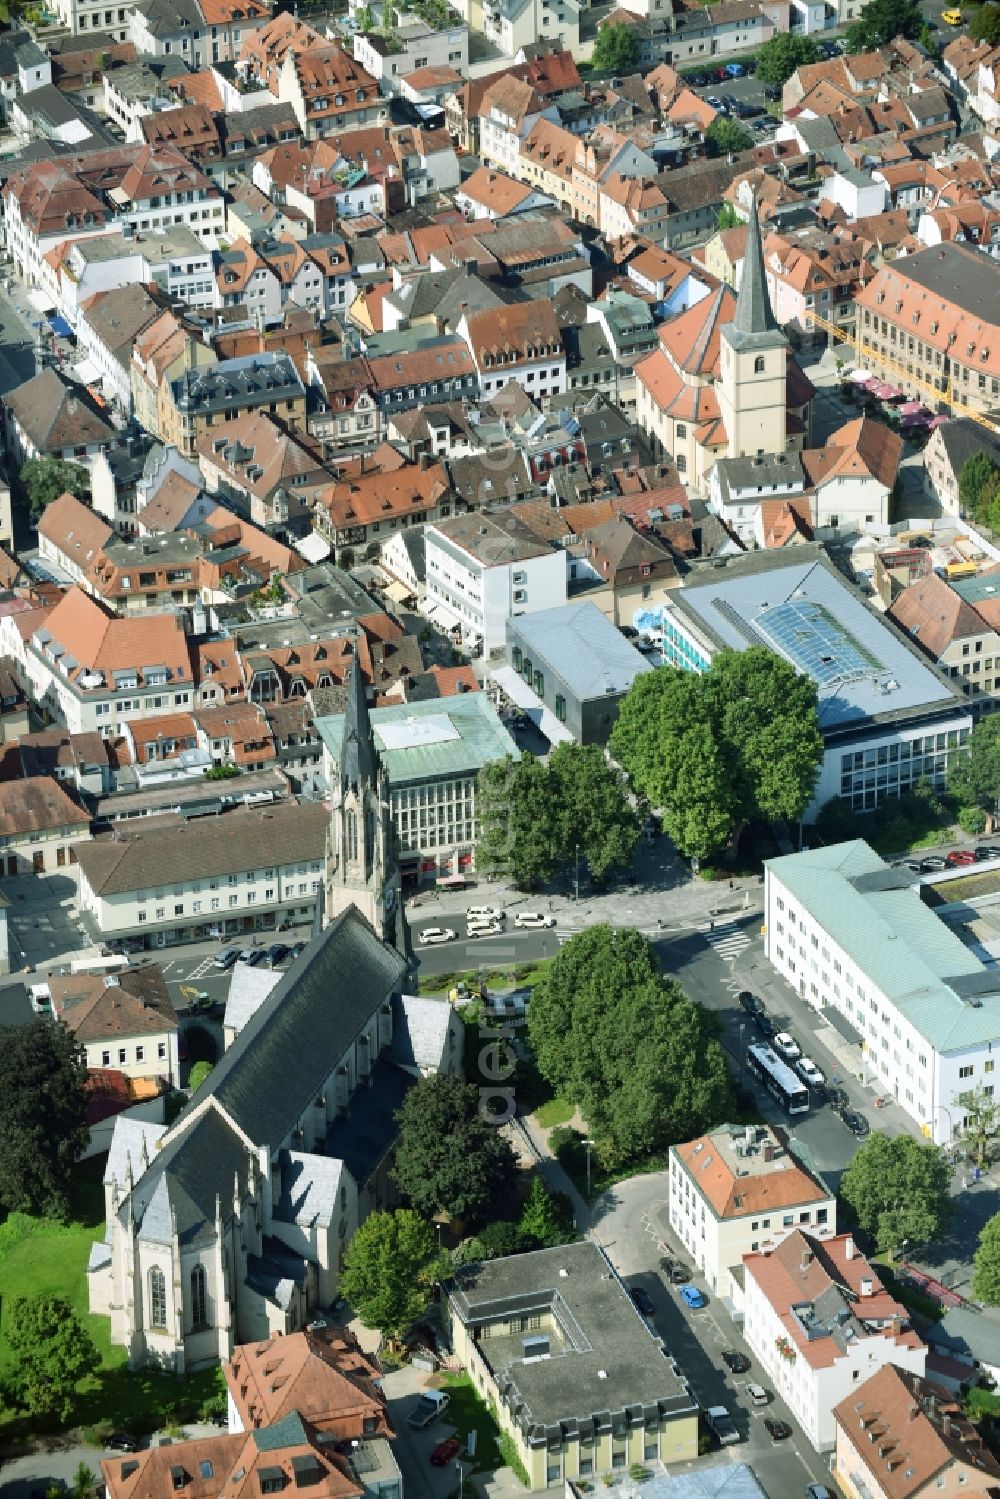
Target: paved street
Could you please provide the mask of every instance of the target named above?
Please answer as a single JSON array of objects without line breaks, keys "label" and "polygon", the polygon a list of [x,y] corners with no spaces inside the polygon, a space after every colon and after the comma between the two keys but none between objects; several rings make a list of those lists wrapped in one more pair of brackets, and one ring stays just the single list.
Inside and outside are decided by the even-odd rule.
[{"label": "paved street", "polygon": [[13,292],[9,295],[0,294],[0,396],[30,379],[35,373],[35,363],[32,342],[35,331],[30,320],[40,321],[41,315],[31,309],[23,300],[23,293]]},{"label": "paved street", "polygon": [[686,1308],[677,1289],[666,1284],[659,1271],[659,1259],[664,1252],[691,1263],[667,1225],[663,1175],[637,1177],[618,1184],[595,1203],[591,1231],[627,1283],[644,1286],[657,1306],[652,1325],[690,1383],[701,1406],[726,1405],[743,1439],[715,1455],[712,1460],[726,1464],[749,1462],[771,1499],[800,1499],[807,1482],[829,1482],[826,1459],[817,1455],[796,1427],[792,1438],[775,1446],[762,1425],[766,1415],[793,1421],[790,1413],[779,1399],[756,1411],[743,1393],[748,1382],[762,1383],[770,1391],[769,1382],[755,1362],[747,1374],[734,1376],[725,1367],[720,1354],[730,1348],[750,1353],[724,1308],[697,1276],[693,1281],[709,1296],[708,1306],[696,1312]]}]

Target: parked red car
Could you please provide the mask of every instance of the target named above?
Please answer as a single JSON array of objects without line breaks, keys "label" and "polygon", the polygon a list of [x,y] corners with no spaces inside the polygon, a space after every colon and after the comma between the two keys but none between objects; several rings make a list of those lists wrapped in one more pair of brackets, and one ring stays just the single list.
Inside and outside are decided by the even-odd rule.
[{"label": "parked red car", "polygon": [[444,1467],[457,1457],[462,1449],[463,1444],[459,1438],[452,1436],[441,1441],[433,1450],[430,1457],[430,1464],[439,1467]]},{"label": "parked red car", "polygon": [[946,857],[947,864],[951,867],[956,867],[970,865],[976,863],[976,857],[974,851],[970,849],[963,849],[950,852]]}]

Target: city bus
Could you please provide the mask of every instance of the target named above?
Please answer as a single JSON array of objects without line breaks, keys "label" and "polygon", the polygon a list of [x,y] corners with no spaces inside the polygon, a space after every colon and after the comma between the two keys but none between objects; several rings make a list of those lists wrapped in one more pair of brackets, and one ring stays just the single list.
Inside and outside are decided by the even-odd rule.
[{"label": "city bus", "polygon": [[808,1111],[810,1102],[808,1089],[791,1067],[781,1060],[769,1046],[752,1042],[747,1048],[746,1059],[749,1070],[767,1089],[790,1116]]}]

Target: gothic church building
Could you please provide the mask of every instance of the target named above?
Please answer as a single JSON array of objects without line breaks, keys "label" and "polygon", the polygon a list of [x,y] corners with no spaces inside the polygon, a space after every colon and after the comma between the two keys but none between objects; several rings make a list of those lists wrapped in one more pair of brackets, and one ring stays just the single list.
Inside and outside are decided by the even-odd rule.
[{"label": "gothic church building", "polygon": [[227,1359],[235,1345],[298,1329],[335,1299],[344,1249],[362,1218],[389,1199],[388,1165],[396,1135],[395,1112],[419,1076],[461,1069],[461,1024],[448,1004],[406,995],[407,955],[385,775],[372,736],[363,681],[356,667],[350,686],[338,783],[333,792],[325,893],[327,923],[254,1010],[177,1120],[170,1127],[118,1119],[104,1177],[106,1238],[94,1245],[88,1268],[90,1310],[110,1317],[112,1342],[127,1347],[131,1367],[158,1366],[179,1372]]}]

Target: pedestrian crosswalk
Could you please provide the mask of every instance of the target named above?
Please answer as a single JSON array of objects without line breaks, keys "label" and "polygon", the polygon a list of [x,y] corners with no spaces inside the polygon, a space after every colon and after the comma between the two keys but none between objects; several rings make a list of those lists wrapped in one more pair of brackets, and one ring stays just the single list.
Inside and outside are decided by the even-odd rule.
[{"label": "pedestrian crosswalk", "polygon": [[714,928],[703,928],[708,943],[723,960],[733,960],[751,944],[751,938],[733,921],[723,921],[714,923]]}]

